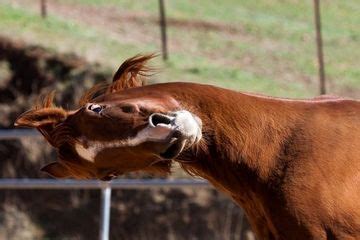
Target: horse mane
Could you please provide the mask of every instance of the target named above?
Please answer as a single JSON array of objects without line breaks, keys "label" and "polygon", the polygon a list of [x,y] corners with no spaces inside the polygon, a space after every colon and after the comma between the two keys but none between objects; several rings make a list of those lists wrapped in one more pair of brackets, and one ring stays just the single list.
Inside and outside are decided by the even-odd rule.
[{"label": "horse mane", "polygon": [[87,103],[90,102],[97,96],[104,94],[116,93],[129,88],[140,87],[146,85],[146,78],[152,76],[156,72],[156,68],[151,67],[147,64],[149,60],[157,56],[156,54],[148,54],[146,55],[137,55],[124,61],[120,66],[114,75],[113,79],[111,84],[105,83],[100,83],[95,85],[83,94],[79,102],[79,106],[82,106]]},{"label": "horse mane", "polygon": [[[156,68],[148,66],[148,61],[153,58],[157,57],[157,54],[151,53],[153,54],[137,55],[124,61],[120,66],[114,75],[111,83],[103,82],[96,84],[84,93],[81,97],[78,103],[78,106],[82,106],[91,101],[96,97],[103,94],[109,94],[119,92],[126,89],[131,88],[140,87],[146,85],[146,78],[147,78],[155,74],[157,70]],[[55,95],[55,91],[51,91],[50,93],[40,96],[37,100],[32,109],[35,110],[39,110],[45,108],[57,108],[61,109],[63,108],[57,107],[53,104]]]}]

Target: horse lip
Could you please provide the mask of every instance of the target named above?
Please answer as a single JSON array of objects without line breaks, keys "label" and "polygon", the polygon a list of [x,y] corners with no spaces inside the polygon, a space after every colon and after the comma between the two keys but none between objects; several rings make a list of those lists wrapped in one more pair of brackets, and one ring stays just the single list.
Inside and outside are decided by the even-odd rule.
[{"label": "horse lip", "polygon": [[184,149],[198,142],[201,138],[201,130],[202,124],[201,119],[187,111],[183,110],[178,112],[170,113],[166,115],[161,113],[154,113],[149,116],[148,127],[154,129],[158,129],[159,134],[162,130],[163,133],[167,132],[167,136],[161,139],[158,138],[156,142],[160,142],[164,144],[162,147],[162,152],[158,155],[165,159],[173,159],[177,157]]},{"label": "horse lip", "polygon": [[182,138],[183,136],[182,132],[180,130],[176,129],[175,128],[171,136],[173,138]]},{"label": "horse lip", "polygon": [[168,143],[168,145],[164,151],[159,154],[163,159],[173,159],[177,157],[183,150],[185,147],[187,141],[184,138],[183,140],[182,134],[179,130],[175,130],[169,137],[170,139]]},{"label": "horse lip", "polygon": [[177,157],[182,151],[184,148],[186,144],[186,140],[181,139],[177,138],[172,138],[172,139],[168,147],[161,153],[160,152],[160,157],[162,157],[164,159],[173,159]]}]

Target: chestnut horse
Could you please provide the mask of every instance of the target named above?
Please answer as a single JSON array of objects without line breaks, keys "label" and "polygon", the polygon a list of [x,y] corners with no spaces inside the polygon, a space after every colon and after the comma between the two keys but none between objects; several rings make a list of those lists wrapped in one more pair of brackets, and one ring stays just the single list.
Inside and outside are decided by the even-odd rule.
[{"label": "chestnut horse", "polygon": [[15,125],[37,128],[58,152],[58,161],[48,164],[42,170],[58,178],[71,177],[81,179],[95,178],[109,180],[124,172],[139,171],[169,173],[173,161],[178,161],[186,172],[206,179],[218,189],[226,193],[244,209],[254,231],[260,239],[360,239],[360,102],[355,100],[335,99],[293,100],[267,97],[233,91],[212,86],[192,83],[167,83],[144,86],[142,79],[151,72],[146,63],[152,55],[131,58],[124,62],[115,74],[112,84],[94,87],[82,97],[79,108],[71,111],[52,106],[52,95],[46,97],[43,104],[21,115]]}]

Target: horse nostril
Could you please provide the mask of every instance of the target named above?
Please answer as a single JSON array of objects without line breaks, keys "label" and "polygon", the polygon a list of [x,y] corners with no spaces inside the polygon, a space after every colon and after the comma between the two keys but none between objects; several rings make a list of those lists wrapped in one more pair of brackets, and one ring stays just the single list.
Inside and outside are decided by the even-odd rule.
[{"label": "horse nostril", "polygon": [[173,119],[165,115],[157,113],[155,113],[153,114],[149,117],[149,124],[153,126],[156,126],[160,124],[164,124],[167,125],[171,123],[172,120]]}]

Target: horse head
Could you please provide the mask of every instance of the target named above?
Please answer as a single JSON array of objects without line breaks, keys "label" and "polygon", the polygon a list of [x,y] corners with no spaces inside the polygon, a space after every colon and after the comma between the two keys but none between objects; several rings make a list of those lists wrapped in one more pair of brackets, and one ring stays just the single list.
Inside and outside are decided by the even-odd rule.
[{"label": "horse head", "polygon": [[144,83],[143,78],[149,75],[152,69],[146,66],[146,62],[154,56],[149,55],[145,56],[136,56],[125,61],[120,67],[114,76],[112,85],[97,85],[84,94],[80,101],[79,108],[74,110],[68,111],[61,108],[52,106],[53,94],[49,94],[45,99],[43,104],[21,115],[15,122],[16,126],[35,128],[39,130],[51,145],[57,149],[58,155],[58,161],[46,165],[42,170],[57,178],[65,178],[70,177],[80,179],[98,178],[104,180],[109,180],[118,175],[128,172],[141,170],[145,171],[166,173],[170,171],[170,160],[175,158],[183,151],[190,148],[198,143],[202,137],[202,123],[199,117],[187,110],[171,95],[143,87]]}]

